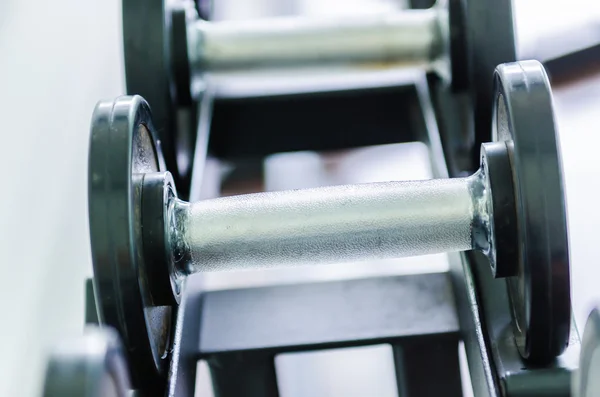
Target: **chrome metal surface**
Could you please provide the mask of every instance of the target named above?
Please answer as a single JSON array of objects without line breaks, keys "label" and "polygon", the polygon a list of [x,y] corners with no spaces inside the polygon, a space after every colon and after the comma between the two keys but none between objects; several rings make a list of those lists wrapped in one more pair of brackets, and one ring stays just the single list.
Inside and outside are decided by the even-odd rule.
[{"label": "chrome metal surface", "polygon": [[474,245],[474,235],[487,224],[481,221],[486,215],[484,179],[478,173],[470,177],[410,182],[393,182],[350,185],[254,194],[213,199],[192,203],[174,200],[169,209],[172,221],[171,244],[179,260],[176,266],[182,274],[199,272],[307,264],[337,263],[370,259],[410,256],[484,248]]},{"label": "chrome metal surface", "polygon": [[447,14],[434,9],[369,15],[346,16],[334,18],[284,17],[243,21],[209,21],[198,20],[188,28],[188,51],[190,62],[196,72],[287,66],[299,66],[334,63],[367,63],[380,65],[405,64],[416,66],[427,66],[441,55],[444,45],[441,31]]}]

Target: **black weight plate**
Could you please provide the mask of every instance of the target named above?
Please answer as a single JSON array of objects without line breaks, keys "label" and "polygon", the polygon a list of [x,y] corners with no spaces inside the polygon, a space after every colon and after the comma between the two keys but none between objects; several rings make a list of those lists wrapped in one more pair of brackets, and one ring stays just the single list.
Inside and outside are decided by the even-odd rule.
[{"label": "black weight plate", "polygon": [[571,315],[568,235],[561,159],[553,109],[551,89],[547,75],[542,65],[535,60],[500,65],[496,70],[494,78],[494,107],[492,131],[494,141],[507,141],[515,188],[519,250],[518,276],[507,278],[507,285],[513,311],[514,332],[517,345],[523,358],[536,362],[545,363],[562,353],[568,344]]},{"label": "black weight plate", "polygon": [[141,177],[141,173],[163,171],[165,166],[156,143],[148,104],[139,96],[129,96],[98,103],[93,115],[89,156],[89,215],[95,291],[100,323],[114,327],[119,333],[127,349],[134,385],[138,387],[145,387],[154,381],[159,380],[166,364],[165,357],[170,334],[172,307],[153,305],[142,263],[141,212],[141,184],[134,182]]},{"label": "black weight plate", "polygon": [[186,197],[190,176],[196,130],[196,110],[191,95],[190,69],[187,54],[186,22],[197,17],[194,1],[139,0],[123,0],[123,26],[126,90],[129,95],[140,95],[152,104],[154,124],[158,135],[162,143],[166,162],[182,194]]},{"label": "black weight plate", "polygon": [[[163,144],[164,155],[168,168],[173,174],[176,181],[185,170],[180,170],[177,164],[177,154],[180,149],[177,145],[178,133],[193,134],[193,127],[187,128],[187,125],[179,125],[177,116],[180,100],[190,102],[188,81],[187,92],[185,88],[185,81],[189,79],[189,71],[185,68],[187,59],[187,49],[182,41],[185,37],[185,27],[182,32],[181,25],[185,26],[185,10],[180,7],[172,8],[178,12],[172,13],[167,0],[123,0],[122,9],[126,87],[127,94],[143,96],[153,107],[153,118],[158,136]],[[192,154],[186,146],[182,155],[191,158]],[[177,23],[176,29],[173,29],[173,22]],[[175,79],[176,72],[180,78]],[[179,5],[179,1],[171,4]],[[183,52],[185,60],[180,56]],[[176,21],[172,20],[175,14]],[[176,55],[173,51],[179,51]]]},{"label": "black weight plate", "polygon": [[477,168],[479,164],[480,145],[491,140],[489,127],[492,119],[493,87],[493,77],[496,66],[503,63],[516,61],[516,47],[514,29],[512,0],[464,0],[466,4],[466,17],[465,21],[467,28],[468,54],[469,64],[464,66],[469,68],[469,81],[473,108],[475,139],[473,147],[472,160],[473,170]]}]

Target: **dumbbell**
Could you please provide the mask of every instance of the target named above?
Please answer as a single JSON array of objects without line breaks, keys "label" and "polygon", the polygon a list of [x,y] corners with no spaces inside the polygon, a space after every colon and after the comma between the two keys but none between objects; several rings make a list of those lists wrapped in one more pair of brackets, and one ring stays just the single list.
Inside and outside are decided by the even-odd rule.
[{"label": "dumbbell", "polygon": [[164,371],[162,357],[168,343],[170,323],[179,301],[187,274],[248,268],[332,263],[471,250],[481,250],[489,259],[494,277],[505,278],[512,306],[515,341],[524,359],[543,364],[560,354],[567,345],[571,312],[567,226],[560,158],[548,79],[542,65],[535,61],[499,65],[494,76],[494,116],[492,126],[493,141],[481,146],[481,168],[471,176],[462,178],[349,185],[225,197],[190,203],[178,199],[175,184],[164,167],[147,103],[140,96],[128,96],[97,104],[92,121],[89,172],[89,210],[95,286],[102,321],[120,330],[131,357],[133,371]]},{"label": "dumbbell", "polygon": [[[431,8],[423,10],[401,10],[397,12],[335,17],[309,17],[305,16],[279,17],[241,21],[207,21],[199,18],[192,2],[178,1],[166,11],[171,14],[172,32],[186,32],[172,38],[185,45],[173,45],[173,64],[181,66],[175,69],[180,71],[189,64],[191,77],[206,73],[261,68],[267,69],[304,66],[324,66],[332,64],[355,64],[359,65],[420,67],[436,71],[458,90],[466,90],[468,83],[468,51],[466,5],[465,1],[439,0]],[[514,53],[513,23],[506,23],[500,39],[510,41],[508,48]],[[489,11],[497,16],[499,9],[504,13],[512,11],[510,2],[503,1],[501,5],[494,7]],[[515,57],[511,52],[497,47],[493,52],[500,52],[497,56]],[[178,87],[190,87],[189,81],[182,82]],[[188,93],[177,92],[186,98]]]},{"label": "dumbbell", "polygon": [[[406,65],[434,71],[456,91],[471,91],[475,117],[476,142],[487,140],[488,126],[491,115],[491,76],[496,65],[516,60],[511,0],[440,0],[428,10],[405,10],[387,14],[333,17],[282,17],[245,21],[208,21],[200,19],[192,2],[184,0],[166,2],[162,0],[123,0],[123,24],[127,93],[143,96],[152,106],[157,130],[183,134],[195,134],[195,129],[182,122],[177,109],[189,108],[198,96],[197,83],[205,73],[260,68],[280,68],[310,65],[352,64],[376,67]],[[175,173],[176,139],[163,139],[167,164]]]}]

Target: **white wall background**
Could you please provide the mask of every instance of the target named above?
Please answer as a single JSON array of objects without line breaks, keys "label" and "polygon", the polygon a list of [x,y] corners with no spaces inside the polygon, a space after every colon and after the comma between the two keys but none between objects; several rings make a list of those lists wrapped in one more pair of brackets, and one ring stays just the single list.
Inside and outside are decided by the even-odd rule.
[{"label": "white wall background", "polygon": [[115,97],[123,92],[123,77],[120,12],[120,2],[116,0],[74,0],[38,1],[0,0],[0,168],[3,173],[0,206],[0,335],[3,344],[0,362],[0,396],[38,396],[44,366],[43,353],[46,346],[66,332],[81,332],[83,317],[83,279],[91,271],[87,224],[87,151],[89,124],[92,111],[98,99]]},{"label": "white wall background", "polygon": [[[0,359],[0,396],[39,396],[44,365],[44,352],[49,343],[66,334],[81,332],[83,319],[83,278],[91,272],[87,224],[86,174],[89,121],[94,105],[99,99],[113,97],[123,92],[123,77],[120,10],[120,0],[64,0],[48,1],[0,0],[0,168],[3,172],[0,201],[0,339],[3,343]],[[571,222],[576,312],[579,322],[584,318],[594,297],[599,297],[597,261],[599,210],[595,205],[600,170],[594,145],[600,143],[596,117],[600,95],[600,81],[579,85],[556,96],[561,127]],[[517,2],[518,23],[523,49],[535,48],[534,36],[555,30],[566,21],[573,24],[598,15],[594,0],[570,0],[568,11],[563,8],[566,2],[535,0]]]}]

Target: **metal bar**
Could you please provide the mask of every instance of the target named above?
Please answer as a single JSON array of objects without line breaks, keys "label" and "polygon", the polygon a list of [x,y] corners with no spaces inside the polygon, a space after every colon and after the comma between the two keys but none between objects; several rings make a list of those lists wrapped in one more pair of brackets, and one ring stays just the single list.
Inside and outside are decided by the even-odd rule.
[{"label": "metal bar", "polygon": [[193,69],[202,72],[207,71],[305,65],[335,63],[405,63],[415,66],[426,66],[440,55],[443,48],[439,18],[444,14],[435,9],[397,12],[393,14],[380,14],[333,18],[284,17],[243,21],[228,21],[210,22],[198,20],[188,29],[188,53]]},{"label": "metal bar", "polygon": [[169,206],[170,223],[172,227],[169,232],[178,271],[185,274],[200,272],[292,265],[348,262],[379,258],[389,258],[468,250],[473,249],[472,230],[479,225],[480,206],[475,203],[472,193],[474,184],[481,183],[481,178],[476,174],[467,178],[443,179],[424,181],[378,183],[325,187],[313,189],[262,193],[213,199],[190,204],[176,199]]},{"label": "metal bar", "polygon": [[[438,384],[452,395],[456,382],[460,383],[456,353],[460,334],[449,275],[444,273],[426,274],[375,278],[215,291],[204,291],[199,283],[187,286],[186,295],[188,301],[201,302],[197,307],[186,306],[184,316],[197,324],[200,330],[194,329],[197,344],[194,350],[196,359],[205,359],[209,365],[216,396],[222,397],[243,395],[254,396],[277,396],[276,379],[273,363],[273,356],[285,353],[370,345],[390,344],[409,353],[407,366],[411,366],[414,356],[422,356],[418,367],[406,370],[409,376],[419,376],[407,381],[407,388],[413,393],[428,387],[420,382],[430,382],[428,391],[436,389],[430,378],[431,371],[423,372],[430,352],[440,361],[434,367],[438,378],[449,382]],[[409,394],[419,396],[436,394]]]},{"label": "metal bar", "polygon": [[191,201],[197,201],[201,193],[201,189],[204,179],[204,174],[209,148],[209,140],[210,134],[214,100],[214,89],[209,83],[205,88],[198,102],[198,118],[196,134],[196,139],[194,153],[191,183],[189,196]]},{"label": "metal bar", "polygon": [[170,366],[167,389],[167,393],[161,395],[167,397],[194,397],[196,388],[198,359],[197,354],[197,347],[199,343],[199,338],[201,326],[198,319],[202,306],[202,302],[203,282],[202,277],[195,277],[191,276],[186,278],[184,282],[182,299],[178,310],[173,337],[173,341],[172,348],[170,352]]},{"label": "metal bar", "polygon": [[435,340],[445,340],[457,342],[459,338],[459,326],[450,278],[447,273],[431,273],[418,275],[390,276],[362,279],[260,287],[205,292],[198,284],[186,291],[189,298],[202,295],[201,307],[197,307],[195,312],[188,311],[186,315],[200,326],[196,349],[197,359],[208,359],[225,354],[236,354],[240,358],[247,354],[271,354],[382,344],[410,344],[419,342],[430,343]]},{"label": "metal bar", "polygon": [[[500,372],[494,361],[490,345],[496,342],[489,339],[483,323],[486,319],[479,297],[480,293],[484,294],[488,291],[479,292],[475,288],[476,280],[472,272],[472,266],[476,266],[478,262],[471,262],[466,254],[454,254],[448,255],[450,267],[450,276],[452,280],[454,294],[460,325],[461,333],[465,346],[472,388],[474,396],[489,397],[497,397],[502,395],[499,376]],[[495,321],[493,316],[486,321]],[[501,290],[503,297],[507,294]],[[513,342],[514,349],[516,352],[516,346]],[[495,289],[491,295],[497,291]]]}]

